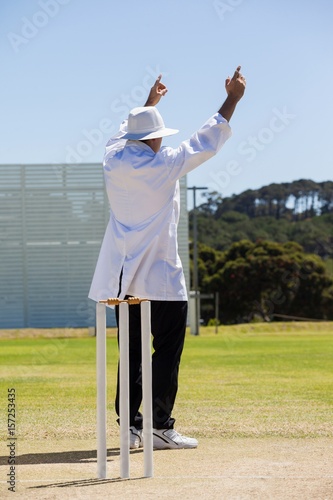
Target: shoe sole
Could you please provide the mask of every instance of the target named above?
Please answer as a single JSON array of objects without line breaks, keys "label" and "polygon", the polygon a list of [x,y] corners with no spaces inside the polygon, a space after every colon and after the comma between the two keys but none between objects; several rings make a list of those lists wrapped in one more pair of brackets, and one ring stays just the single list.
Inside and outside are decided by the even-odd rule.
[{"label": "shoe sole", "polygon": [[197,448],[197,445],[189,446],[191,445],[181,445],[177,446],[171,445],[167,445],[163,446],[154,446],[153,449],[156,450],[164,450],[171,449],[169,450],[182,449],[193,449]]},{"label": "shoe sole", "polygon": [[198,443],[192,445],[183,443],[179,444],[179,445],[175,443],[171,443],[168,441],[159,436],[156,438],[163,442],[159,443],[155,445],[154,443],[153,445],[153,449],[157,450],[170,449],[193,449],[197,448],[198,444]]}]

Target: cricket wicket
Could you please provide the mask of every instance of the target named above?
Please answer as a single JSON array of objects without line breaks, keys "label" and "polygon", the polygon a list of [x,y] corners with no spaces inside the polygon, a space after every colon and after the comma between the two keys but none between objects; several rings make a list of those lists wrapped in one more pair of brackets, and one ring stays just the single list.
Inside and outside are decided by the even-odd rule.
[{"label": "cricket wicket", "polygon": [[153,460],[152,385],[151,356],[151,332],[150,301],[134,297],[126,300],[114,299],[101,300],[96,306],[96,337],[97,387],[97,472],[98,478],[103,479],[107,478],[107,451],[106,434],[107,430],[106,405],[106,305],[119,305],[119,375],[120,395],[119,400],[120,434],[120,478],[130,478],[129,394],[129,307],[134,304],[140,304],[141,312],[142,373],[143,409],[143,427],[144,477],[153,477]]}]

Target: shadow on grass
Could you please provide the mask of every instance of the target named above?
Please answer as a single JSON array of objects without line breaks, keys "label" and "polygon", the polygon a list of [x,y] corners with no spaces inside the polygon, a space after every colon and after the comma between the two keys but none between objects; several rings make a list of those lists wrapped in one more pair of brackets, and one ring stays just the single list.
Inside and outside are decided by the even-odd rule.
[{"label": "shadow on grass", "polygon": [[[63,464],[74,463],[97,462],[96,452],[96,448],[95,450],[89,450],[71,451],[59,452],[37,453],[30,453],[16,456],[16,465],[27,465],[50,464]],[[107,457],[120,456],[120,448],[112,448],[107,450]],[[8,456],[0,456],[0,465],[8,465]],[[131,450],[131,454],[142,453],[142,448],[137,450]]]}]

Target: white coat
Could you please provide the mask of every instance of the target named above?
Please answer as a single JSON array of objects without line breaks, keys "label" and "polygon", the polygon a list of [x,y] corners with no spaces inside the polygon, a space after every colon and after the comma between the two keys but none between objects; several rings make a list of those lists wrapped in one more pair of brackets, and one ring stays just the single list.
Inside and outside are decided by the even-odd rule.
[{"label": "white coat", "polygon": [[187,301],[187,295],[183,269],[178,253],[177,238],[177,227],[179,219],[179,179],[216,154],[231,135],[230,124],[217,112],[188,140],[181,143],[178,148],[162,147],[157,154],[144,142],[120,139],[127,130],[127,121],[123,122],[120,132],[107,143],[103,164],[106,188],[110,206],[110,218],[102,244],[88,298],[96,300],[118,297],[120,277],[122,273],[120,298],[130,295],[153,300],[176,301]]}]

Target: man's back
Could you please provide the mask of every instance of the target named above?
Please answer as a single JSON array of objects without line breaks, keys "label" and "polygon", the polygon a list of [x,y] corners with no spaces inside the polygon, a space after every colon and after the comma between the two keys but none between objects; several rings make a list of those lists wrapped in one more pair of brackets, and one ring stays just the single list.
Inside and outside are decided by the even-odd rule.
[{"label": "man's back", "polygon": [[177,222],[179,209],[177,201],[173,199],[178,182],[170,176],[171,167],[164,152],[165,148],[156,154],[142,141],[127,141],[123,148],[119,150],[110,159],[106,158],[104,165],[106,187],[111,211],[115,219],[129,230],[134,229],[163,213],[170,216],[174,209],[173,222]]}]

